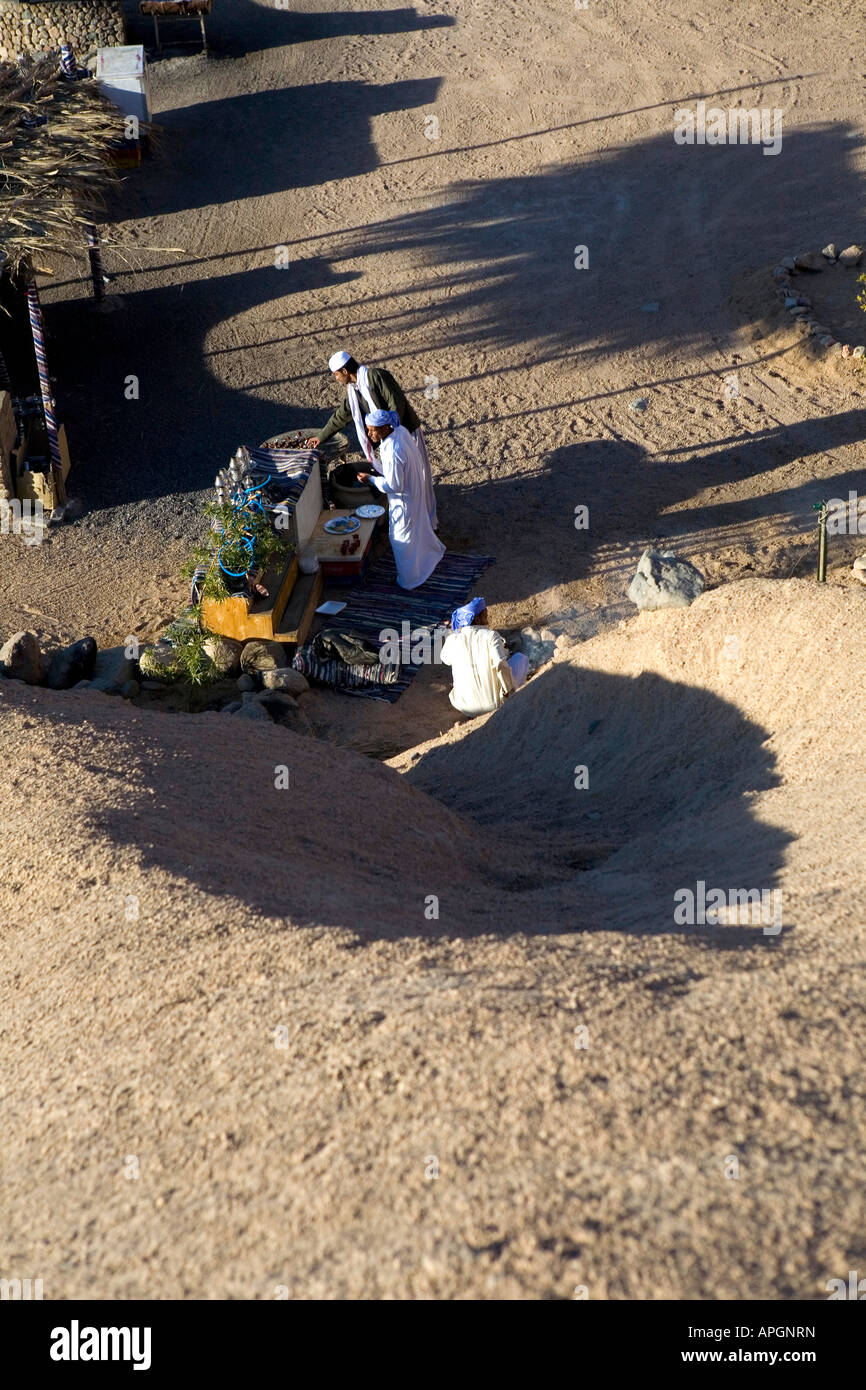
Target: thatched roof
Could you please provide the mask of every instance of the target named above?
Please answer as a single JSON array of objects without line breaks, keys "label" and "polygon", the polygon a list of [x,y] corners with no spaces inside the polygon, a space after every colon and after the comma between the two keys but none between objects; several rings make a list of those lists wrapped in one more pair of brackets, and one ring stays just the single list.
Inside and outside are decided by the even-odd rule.
[{"label": "thatched roof", "polygon": [[[10,269],[50,251],[77,255],[84,245],[83,224],[92,221],[114,172],[107,160],[108,147],[122,136],[122,116],[102,96],[93,78],[68,82],[61,77],[58,58],[46,55],[16,63],[0,63],[0,251],[7,252]],[[44,116],[45,122],[29,125],[22,121]]]}]

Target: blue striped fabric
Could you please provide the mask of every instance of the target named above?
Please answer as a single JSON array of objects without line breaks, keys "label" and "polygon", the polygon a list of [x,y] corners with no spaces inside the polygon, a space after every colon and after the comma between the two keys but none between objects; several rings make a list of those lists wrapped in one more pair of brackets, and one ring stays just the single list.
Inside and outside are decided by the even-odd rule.
[{"label": "blue striped fabric", "polygon": [[[453,610],[465,603],[472,588],[483,572],[495,562],[493,557],[461,554],[447,551],[429,580],[414,590],[404,590],[397,584],[396,567],[392,553],[386,553],[372,564],[363,583],[350,591],[346,607],[339,616],[340,628],[379,641],[382,630],[393,629],[401,636],[403,621],[409,622],[410,631],[431,630],[447,621]],[[401,666],[396,680],[388,684],[373,684],[352,693],[393,703],[402,695],[417,674],[418,668],[407,663]]]}]

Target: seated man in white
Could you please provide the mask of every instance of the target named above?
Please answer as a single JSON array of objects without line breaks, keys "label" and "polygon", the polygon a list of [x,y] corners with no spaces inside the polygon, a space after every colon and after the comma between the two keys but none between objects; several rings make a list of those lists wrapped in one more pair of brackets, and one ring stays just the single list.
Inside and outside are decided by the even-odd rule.
[{"label": "seated man in white", "polygon": [[452,631],[444,641],[441,652],[442,662],[452,667],[453,686],[449,697],[453,707],[468,718],[493,711],[501,705],[506,697],[525,682],[529,664],[525,654],[517,653],[510,657],[503,638],[487,626],[486,600],[479,597],[453,612],[451,620]]}]

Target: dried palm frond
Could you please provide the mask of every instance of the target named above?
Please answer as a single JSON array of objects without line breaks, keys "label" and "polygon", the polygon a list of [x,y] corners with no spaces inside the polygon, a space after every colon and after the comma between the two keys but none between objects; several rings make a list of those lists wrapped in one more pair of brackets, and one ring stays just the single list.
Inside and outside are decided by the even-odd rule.
[{"label": "dried palm frond", "polygon": [[94,79],[67,81],[61,75],[58,57],[48,54],[14,63],[0,63],[0,253],[5,252],[12,271],[38,254],[52,253],[79,254],[86,226],[103,205],[105,192],[116,176],[108,152],[123,136],[123,116],[103,98]]}]

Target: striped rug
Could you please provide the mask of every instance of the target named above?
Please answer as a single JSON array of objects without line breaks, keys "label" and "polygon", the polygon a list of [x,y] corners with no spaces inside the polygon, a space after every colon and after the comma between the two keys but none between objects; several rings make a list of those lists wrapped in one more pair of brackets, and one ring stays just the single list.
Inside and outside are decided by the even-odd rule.
[{"label": "striped rug", "polygon": [[[446,552],[430,579],[414,590],[404,590],[398,585],[393,554],[388,551],[370,566],[364,582],[349,592],[346,607],[334,621],[345,631],[353,631],[378,641],[382,630],[393,629],[402,636],[402,623],[407,621],[411,632],[420,629],[431,630],[448,620],[452,611],[466,602],[477,580],[494,561],[493,557]],[[350,692],[359,697],[395,702],[409,686],[420,668],[407,664],[402,667],[399,679],[394,683]]]}]

